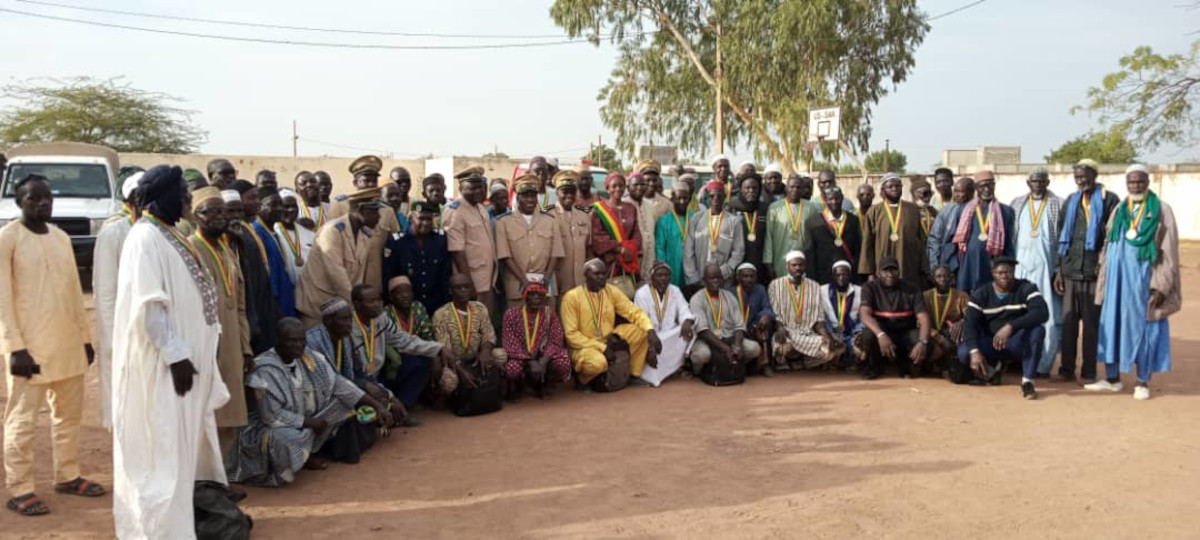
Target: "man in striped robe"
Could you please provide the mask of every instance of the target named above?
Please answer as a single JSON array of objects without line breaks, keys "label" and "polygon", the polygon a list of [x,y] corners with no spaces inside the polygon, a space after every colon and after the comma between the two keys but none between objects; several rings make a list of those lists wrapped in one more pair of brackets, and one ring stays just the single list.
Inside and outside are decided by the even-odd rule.
[{"label": "man in striped robe", "polygon": [[805,277],[806,265],[805,255],[800,251],[791,251],[786,256],[788,275],[779,277],[771,282],[768,293],[772,308],[776,316],[776,330],[774,336],[774,356],[777,364],[793,363],[807,369],[829,364],[841,357],[845,350],[845,345],[827,330],[820,295],[820,284]]}]

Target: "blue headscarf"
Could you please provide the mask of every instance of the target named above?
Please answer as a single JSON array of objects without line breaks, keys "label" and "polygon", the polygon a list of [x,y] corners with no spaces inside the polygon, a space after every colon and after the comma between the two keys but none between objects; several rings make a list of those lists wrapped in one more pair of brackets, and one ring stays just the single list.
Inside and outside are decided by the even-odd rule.
[{"label": "blue headscarf", "polygon": [[160,164],[146,171],[138,183],[139,198],[143,208],[147,209],[155,216],[167,224],[174,225],[182,218],[184,207],[184,198],[187,192],[181,167]]}]

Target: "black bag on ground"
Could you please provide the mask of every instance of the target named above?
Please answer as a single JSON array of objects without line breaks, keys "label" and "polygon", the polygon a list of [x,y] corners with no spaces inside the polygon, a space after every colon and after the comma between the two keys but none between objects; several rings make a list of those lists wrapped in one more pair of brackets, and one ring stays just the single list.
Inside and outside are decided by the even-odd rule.
[{"label": "black bag on ground", "polygon": [[469,388],[466,382],[460,380],[459,386],[450,397],[450,409],[456,416],[473,416],[487,414],[500,410],[503,405],[503,394],[504,388],[499,369],[493,366],[484,375],[476,359],[465,366],[475,377],[478,382],[477,388]]},{"label": "black bag on ground", "polygon": [[194,488],[194,517],[196,537],[200,540],[244,540],[249,538],[253,523],[251,518],[240,510],[236,503],[241,498],[222,484],[210,481],[196,481]]},{"label": "black bag on ground", "polygon": [[746,376],[746,364],[740,361],[733,361],[721,352],[713,349],[711,353],[710,361],[701,368],[700,378],[704,383],[714,386],[724,386],[741,384],[745,382]]},{"label": "black bag on ground", "polygon": [[606,371],[592,380],[590,384],[593,390],[599,392],[613,392],[621,390],[628,384],[631,374],[630,350],[627,342],[615,333],[610,335],[606,343],[605,356],[608,366]]}]

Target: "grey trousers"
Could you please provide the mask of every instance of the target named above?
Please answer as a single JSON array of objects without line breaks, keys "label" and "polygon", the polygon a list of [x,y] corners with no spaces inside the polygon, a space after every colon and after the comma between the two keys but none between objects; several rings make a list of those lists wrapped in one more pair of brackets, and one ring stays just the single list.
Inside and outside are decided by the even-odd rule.
[{"label": "grey trousers", "polygon": [[1095,295],[1096,281],[1076,280],[1064,278],[1065,292],[1063,299],[1063,320],[1061,346],[1061,362],[1059,374],[1075,373],[1081,322],[1082,324],[1082,355],[1079,376],[1084,379],[1095,379],[1097,374],[1098,331],[1101,308],[1095,304]]}]

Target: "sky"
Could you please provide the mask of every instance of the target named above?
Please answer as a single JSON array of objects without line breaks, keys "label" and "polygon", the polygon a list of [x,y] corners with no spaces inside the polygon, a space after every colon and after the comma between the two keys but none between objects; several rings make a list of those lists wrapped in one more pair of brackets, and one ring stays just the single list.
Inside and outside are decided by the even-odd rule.
[{"label": "sky", "polygon": [[[513,156],[547,155],[573,162],[586,152],[590,143],[614,139],[600,120],[596,98],[617,57],[612,46],[581,43],[536,48],[484,50],[393,50],[333,49],[219,41],[39,19],[0,11],[0,83],[9,84],[41,77],[121,77],[135,87],[181,97],[208,136],[203,153],[249,155],[291,155],[293,119],[298,124],[300,155],[352,156],[369,152],[397,157],[477,155],[497,149]],[[1161,52],[1185,52],[1200,27],[1200,12],[1181,9],[1179,0],[990,0],[936,21],[916,55],[915,71],[875,107],[871,150],[884,148],[884,141],[909,155],[909,170],[929,169],[941,161],[942,150],[994,145],[1022,147],[1022,162],[1037,163],[1057,145],[1100,126],[1085,114],[1071,115],[1068,109],[1085,101],[1087,89],[1118,68],[1117,59],[1142,44]],[[203,2],[156,0],[45,0],[144,13],[312,27],[464,35],[561,35],[549,16],[551,2],[533,0],[405,2],[374,0],[336,3],[307,0],[207,0]],[[305,32],[162,20],[94,13],[2,0],[0,8],[157,29],[262,38],[363,44],[450,45],[548,41],[556,39],[444,39]],[[923,0],[918,3],[927,14],[935,15],[969,4],[970,0]],[[1166,149],[1143,157],[1155,163],[1200,158],[1189,150]],[[752,156],[744,149],[732,153],[737,158]]]}]

